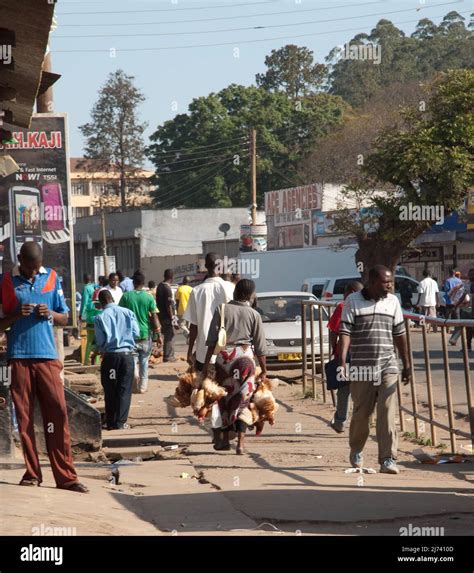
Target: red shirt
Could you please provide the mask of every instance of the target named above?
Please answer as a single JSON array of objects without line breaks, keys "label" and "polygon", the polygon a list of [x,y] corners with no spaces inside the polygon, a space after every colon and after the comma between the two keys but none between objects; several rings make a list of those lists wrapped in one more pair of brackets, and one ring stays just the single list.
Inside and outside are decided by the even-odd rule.
[{"label": "red shirt", "polygon": [[[339,332],[344,302],[340,302],[336,307],[328,323],[328,329],[335,334],[339,334]],[[337,356],[339,352],[339,339],[334,350],[334,356]]]}]

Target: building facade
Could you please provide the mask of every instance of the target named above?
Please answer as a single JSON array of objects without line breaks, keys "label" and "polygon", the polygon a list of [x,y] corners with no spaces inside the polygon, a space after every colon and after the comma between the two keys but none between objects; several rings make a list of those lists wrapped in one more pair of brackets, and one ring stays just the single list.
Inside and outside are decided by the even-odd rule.
[{"label": "building facade", "polygon": [[[83,158],[70,158],[71,197],[73,212],[76,218],[87,216],[100,212],[100,198],[107,209],[119,208],[121,201],[119,189],[120,179],[120,174],[117,168],[112,165],[104,167],[103,161]],[[132,176],[127,178],[130,186],[126,188],[128,204],[138,208],[146,208],[151,206],[152,201],[151,194],[155,187],[151,184],[150,179],[155,172],[144,170],[139,170]]]},{"label": "building facade", "polygon": [[[203,243],[223,248],[219,254],[224,255],[224,247],[229,247],[228,256],[236,251],[240,235],[240,225],[249,223],[249,212],[247,208],[217,208],[207,209],[138,210],[105,214],[105,230],[108,254],[115,257],[116,269],[130,276],[138,269],[142,270],[148,280],[161,281],[165,268],[172,268],[175,272],[175,279],[179,281],[184,275],[192,275],[193,268],[197,274],[203,254]],[[94,273],[94,257],[103,256],[101,215],[93,215],[76,219],[74,234],[77,284],[82,288],[84,272]],[[230,226],[224,246],[223,234],[218,228],[225,222]],[[257,212],[258,222],[263,222],[265,218],[264,212]]]}]

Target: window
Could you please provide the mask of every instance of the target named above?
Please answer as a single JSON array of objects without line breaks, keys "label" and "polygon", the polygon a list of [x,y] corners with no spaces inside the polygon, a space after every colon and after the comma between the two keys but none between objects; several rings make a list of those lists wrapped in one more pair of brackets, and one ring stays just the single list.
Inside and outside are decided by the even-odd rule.
[{"label": "window", "polygon": [[356,277],[340,279],[336,280],[335,283],[333,295],[344,295],[344,294],[347,284],[353,281],[359,281],[359,283],[361,279],[359,275],[359,277]]},{"label": "window", "polygon": [[318,283],[313,285],[312,290],[312,294],[318,298],[321,298],[326,282],[323,283]]},{"label": "window", "polygon": [[74,195],[79,196],[88,195],[87,186],[83,183],[73,183],[71,187],[71,194]]},{"label": "window", "polygon": [[89,215],[89,208],[87,207],[73,207],[73,216],[76,218],[84,217]]}]

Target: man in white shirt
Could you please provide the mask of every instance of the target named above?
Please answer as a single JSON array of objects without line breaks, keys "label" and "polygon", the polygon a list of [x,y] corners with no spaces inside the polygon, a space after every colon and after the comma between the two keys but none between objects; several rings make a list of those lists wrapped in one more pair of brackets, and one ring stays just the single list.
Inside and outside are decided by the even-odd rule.
[{"label": "man in white shirt", "polygon": [[109,284],[105,287],[112,295],[114,303],[118,305],[123,294],[123,292],[119,285],[119,277],[117,273],[110,273],[108,279]]},{"label": "man in white shirt", "polygon": [[[437,283],[432,278],[432,274],[429,269],[425,269],[423,272],[424,279],[420,283],[418,289],[419,296],[417,302],[417,306],[421,307],[425,316],[436,317],[436,310],[439,305],[438,297],[439,289]],[[433,324],[433,332],[437,333],[437,326]],[[427,332],[430,332],[431,325],[427,323]]]},{"label": "man in white shirt", "polygon": [[224,281],[224,287],[226,290],[228,297],[230,297],[230,300],[233,300],[234,292],[236,284],[235,285],[232,281],[232,274],[230,273],[226,273],[222,275],[222,277]]},{"label": "man in white shirt", "polygon": [[[206,280],[192,290],[183,318],[184,320],[189,322],[190,326],[189,330],[188,349],[187,359],[189,364],[194,365],[198,371],[202,370],[205,361],[207,350],[206,342],[209,329],[216,308],[225,303],[230,302],[231,298],[225,287],[224,280],[218,276],[216,270],[220,257],[215,253],[207,253],[205,260],[205,265],[208,272]],[[195,358],[192,354],[195,346]]]}]

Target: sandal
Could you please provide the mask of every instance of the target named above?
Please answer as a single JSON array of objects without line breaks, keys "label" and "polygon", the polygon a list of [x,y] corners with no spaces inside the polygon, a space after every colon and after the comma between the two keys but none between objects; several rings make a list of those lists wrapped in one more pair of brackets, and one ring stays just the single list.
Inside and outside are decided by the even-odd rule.
[{"label": "sandal", "polygon": [[58,489],[60,489],[77,492],[80,493],[88,493],[89,489],[84,485],[79,482],[77,482],[67,486],[58,486]]},{"label": "sandal", "polygon": [[19,485],[22,486],[38,486],[38,488],[41,484],[41,482],[36,478],[22,478]]}]

